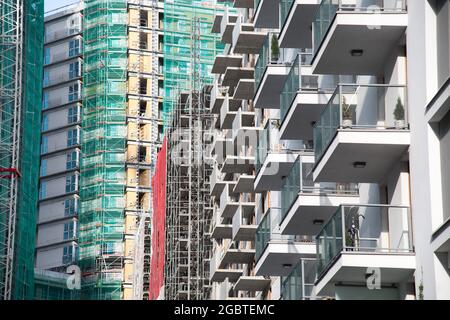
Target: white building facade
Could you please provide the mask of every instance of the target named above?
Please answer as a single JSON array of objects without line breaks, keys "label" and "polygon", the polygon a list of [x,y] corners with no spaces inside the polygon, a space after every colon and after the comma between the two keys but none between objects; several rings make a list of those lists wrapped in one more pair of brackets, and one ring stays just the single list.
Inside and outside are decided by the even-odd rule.
[{"label": "white building facade", "polygon": [[[211,192],[216,198],[219,216],[212,229],[219,267],[210,271],[218,293],[212,298],[302,299],[450,299],[449,253],[450,233],[447,197],[447,146],[450,62],[449,53],[449,1],[363,0],[261,0],[256,1],[233,1],[237,11],[217,17],[213,32],[219,32],[227,46],[223,55],[217,56],[213,73],[219,74],[211,95],[211,112],[217,115],[217,127],[213,152],[218,163],[217,174],[212,177]],[[247,212],[252,231],[247,238],[239,238],[235,221],[241,221],[242,212]],[[246,196],[251,200],[252,208],[247,210]]]}]

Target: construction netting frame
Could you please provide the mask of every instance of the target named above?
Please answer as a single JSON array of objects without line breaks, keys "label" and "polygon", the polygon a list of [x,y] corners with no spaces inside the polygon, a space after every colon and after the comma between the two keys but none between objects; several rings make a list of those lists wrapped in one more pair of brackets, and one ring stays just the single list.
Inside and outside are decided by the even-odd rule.
[{"label": "construction netting frame", "polygon": [[[0,274],[0,299],[34,299],[34,257],[39,175],[40,140],[43,60],[44,10],[44,0],[19,1],[15,0],[2,0],[0,7],[1,23],[0,58],[0,167],[3,173],[0,177],[0,251]],[[8,220],[10,210],[14,211],[13,219]],[[4,171],[11,170],[5,176]],[[10,252],[5,255],[9,246]],[[3,227],[9,225],[9,230]]]}]

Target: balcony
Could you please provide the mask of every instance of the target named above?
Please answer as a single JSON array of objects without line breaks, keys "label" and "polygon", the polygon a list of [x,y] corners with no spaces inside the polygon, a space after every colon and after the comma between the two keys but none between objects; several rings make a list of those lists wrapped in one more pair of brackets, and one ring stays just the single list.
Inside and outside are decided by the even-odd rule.
[{"label": "balcony", "polygon": [[213,141],[211,145],[211,155],[219,165],[222,165],[227,155],[234,154],[234,147],[233,142],[229,134],[222,131],[216,131],[213,137]]},{"label": "balcony", "polygon": [[255,254],[255,249],[248,247],[241,247],[234,242],[231,242],[228,248],[224,251],[222,259],[220,263],[219,268],[224,268],[231,264],[252,264],[254,260]]},{"label": "balcony", "polygon": [[266,36],[266,32],[261,32],[255,31],[252,23],[244,23],[241,15],[237,21],[234,28],[232,36],[232,45],[234,49],[234,53],[239,54],[257,54],[262,46]]},{"label": "balcony", "polygon": [[233,192],[236,193],[253,193],[254,191],[254,185],[255,175],[241,174],[238,179],[234,187]]},{"label": "balcony", "polygon": [[243,269],[231,268],[219,268],[221,260],[224,253],[216,248],[213,253],[210,262],[210,282],[224,282],[227,278],[231,282],[236,282],[243,273]]},{"label": "balcony", "polygon": [[315,259],[308,259],[304,258],[298,263],[289,276],[284,279],[282,283],[281,290],[281,294],[282,300],[309,300],[313,295],[314,283],[316,279],[316,275],[317,267]]},{"label": "balcony", "polygon": [[396,163],[408,149],[410,144],[410,138],[406,100],[406,87],[401,85],[358,85],[339,85],[321,115],[319,120],[314,127],[314,140],[316,164],[314,170],[314,181],[373,183],[383,182],[392,166]]},{"label": "balcony", "polygon": [[359,204],[359,198],[357,185],[353,184],[331,183],[314,183],[312,175],[312,170],[314,166],[314,156],[311,154],[301,154],[297,159],[291,170],[283,180],[283,185],[281,191],[281,208],[282,222],[280,226],[280,230],[282,234],[291,235],[303,235],[314,236],[319,233],[324,223],[329,220],[339,206],[345,204]]},{"label": "balcony", "polygon": [[238,208],[238,209],[232,220],[232,241],[254,241],[256,232],[257,226],[254,222],[254,211],[246,210],[242,206]]},{"label": "balcony", "polygon": [[240,80],[244,79],[253,80],[254,76],[254,68],[246,67],[228,67],[226,70],[222,80],[222,84],[223,86],[227,86],[231,88],[236,88]]},{"label": "balcony", "polygon": [[316,248],[311,238],[295,236],[285,236],[281,235],[279,228],[281,213],[280,209],[270,208],[265,214],[260,223],[256,232],[256,240],[255,244],[256,250],[256,265],[255,269],[256,275],[265,276],[288,276],[301,258],[313,258],[316,254]]},{"label": "balcony", "polygon": [[341,74],[374,75],[382,73],[385,63],[396,47],[401,43],[401,39],[404,35],[408,24],[408,17],[406,7],[406,0],[391,1],[369,0],[365,1],[351,0],[322,0],[313,22],[313,44],[315,55],[313,63],[313,73],[318,74]]},{"label": "balcony", "polygon": [[251,174],[253,172],[255,165],[255,148],[252,146],[244,145],[235,146],[237,149],[237,155],[227,155],[226,159],[222,166],[221,171],[225,173]]},{"label": "balcony", "polygon": [[254,6],[255,10],[254,15],[254,19],[255,27],[260,28],[276,29],[279,28],[279,18],[278,14],[279,8],[279,4],[280,0],[254,0]]},{"label": "balcony", "polygon": [[210,71],[214,74],[224,74],[227,68],[230,67],[241,67],[242,63],[243,56],[241,55],[233,55],[235,54],[229,55],[220,55],[220,54],[215,56],[215,59],[212,67],[212,71]]},{"label": "balcony", "polygon": [[217,166],[214,166],[210,177],[210,195],[213,196],[220,196],[223,190],[226,185],[231,185],[234,189],[235,182],[231,181],[225,181],[225,174],[221,173]]},{"label": "balcony", "polygon": [[319,119],[321,112],[328,102],[336,86],[334,77],[312,75],[310,63],[312,57],[312,53],[303,53],[298,55],[291,68],[282,88],[279,100],[281,125],[280,132],[280,138],[284,140],[303,140],[308,141],[313,139],[313,124]]},{"label": "balcony", "polygon": [[381,272],[381,286],[388,286],[407,280],[413,276],[416,264],[414,252],[409,208],[399,206],[377,205],[360,205],[356,206],[341,206],[323,228],[316,238],[317,250],[317,269],[318,279],[315,284],[316,294],[323,295],[333,295],[335,283],[360,283],[366,285],[368,268],[379,268]]},{"label": "balcony", "polygon": [[232,237],[232,225],[230,224],[223,223],[223,219],[221,217],[218,213],[218,210],[214,210],[213,219],[212,218],[211,229],[211,238],[216,239],[231,239]]},{"label": "balcony", "polygon": [[[232,37],[234,28],[236,24],[237,18],[238,20],[238,15],[234,13],[229,12],[228,8],[224,13],[222,17],[219,16],[221,15],[216,16],[215,20],[214,25],[217,25],[217,20],[221,21],[220,22],[220,31],[219,31],[222,43],[227,43],[231,44],[233,39]],[[217,29],[213,29],[214,32]]]},{"label": "balcony", "polygon": [[259,192],[273,190],[281,190],[283,179],[290,171],[295,162],[297,155],[293,152],[284,148],[280,143],[278,130],[276,127],[278,121],[269,119],[264,130],[259,133],[258,146],[256,154],[256,171],[257,173],[254,186],[256,192]]},{"label": "balcony", "polygon": [[235,118],[232,125],[232,131],[231,138],[235,146],[239,149],[243,146],[251,146],[252,148],[256,148],[258,140],[258,134],[261,130],[260,128],[255,126],[255,112],[251,111],[243,111],[242,108],[238,110]]},{"label": "balcony", "polygon": [[212,86],[211,92],[211,96],[210,109],[212,114],[220,114],[221,106],[222,108],[223,102],[224,102],[228,92],[228,88],[220,86],[216,83]]},{"label": "balcony", "polygon": [[221,195],[220,198],[220,217],[225,218],[232,218],[236,212],[240,204],[239,203],[239,195],[235,193],[232,192],[232,187],[229,185],[225,185]]},{"label": "balcony", "polygon": [[255,81],[254,104],[255,108],[276,109],[280,108],[280,101],[279,96],[290,69],[288,63],[285,63],[284,50],[279,50],[277,35],[273,33],[269,33],[265,38],[263,46],[260,51],[255,68]]},{"label": "balcony", "polygon": [[312,48],[312,35],[311,26],[314,20],[315,14],[320,4],[320,0],[280,0],[280,20],[281,30],[279,38],[280,42],[280,47],[285,48]]},{"label": "balcony", "polygon": [[271,280],[261,276],[241,276],[237,281],[233,288],[235,292],[236,291],[258,292],[263,291],[270,285],[271,281]]},{"label": "balcony", "polygon": [[234,120],[238,110],[240,109],[240,100],[238,104],[235,100],[231,100],[227,95],[224,100],[220,111],[220,127],[222,130],[225,129],[231,129]]},{"label": "balcony", "polygon": [[255,85],[255,80],[253,79],[240,79],[237,84],[235,89],[233,93],[233,99],[238,100],[249,100],[253,98]]}]

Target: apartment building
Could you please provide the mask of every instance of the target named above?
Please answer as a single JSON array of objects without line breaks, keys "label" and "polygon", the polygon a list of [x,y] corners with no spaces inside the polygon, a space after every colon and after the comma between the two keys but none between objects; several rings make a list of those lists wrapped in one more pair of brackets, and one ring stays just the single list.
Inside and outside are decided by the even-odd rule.
[{"label": "apartment building", "polygon": [[212,70],[215,79],[211,92],[210,111],[214,116],[213,142],[210,152],[214,162],[212,174],[210,178],[210,193],[214,200],[213,219],[211,223],[211,236],[213,240],[213,250],[210,266],[210,277],[212,284],[212,299],[251,299],[262,298],[262,293],[269,295],[270,279],[256,274],[255,263],[261,253],[256,241],[258,230],[258,214],[263,208],[258,202],[258,197],[255,192],[253,182],[255,178],[258,138],[262,131],[257,124],[258,118],[254,103],[254,91],[257,84],[256,76],[258,72],[256,65],[257,56],[267,37],[267,32],[256,29],[253,23],[254,1],[234,1],[234,8],[230,8],[223,13],[216,15],[212,31],[218,34],[225,46],[223,52],[216,56]]},{"label": "apartment building", "polygon": [[43,84],[41,146],[40,185],[37,226],[36,257],[35,267],[39,270],[50,270],[65,273],[66,267],[75,263],[78,249],[77,235],[77,229],[79,202],[79,180],[81,132],[82,88],[82,4],[78,3],[45,15],[45,32]]},{"label": "apartment building", "polygon": [[212,154],[218,162],[211,177],[211,194],[217,203],[212,224],[213,250],[211,265],[211,278],[214,283],[214,298],[300,299],[423,299],[448,298],[448,245],[449,241],[445,194],[446,183],[445,166],[446,134],[445,117],[448,105],[449,49],[449,1],[427,1],[289,0],[271,1],[233,1],[238,12],[217,15],[212,32],[219,33],[226,46],[223,54],[216,57],[212,72],[217,74],[211,96],[211,111],[217,118]]},{"label": "apartment building", "polygon": [[[202,300],[209,299],[211,292],[209,273],[211,246],[209,227],[212,217],[211,199],[209,193],[209,177],[211,173],[211,164],[204,151],[211,144],[210,131],[212,120],[207,106],[212,79],[211,70],[215,57],[223,48],[217,36],[210,33],[215,12],[223,12],[223,6],[216,6],[215,1],[174,0],[165,2],[164,39],[164,55],[165,59],[164,72],[164,109],[166,113],[165,132],[167,139],[167,155],[161,155],[167,157],[167,189],[165,203],[166,210],[165,225],[161,224],[155,232],[165,232],[165,243],[159,243],[166,248],[154,248],[153,259],[157,260],[161,251],[165,252],[164,281],[164,292],[159,296],[169,300]],[[159,172],[155,179],[163,174]],[[157,292],[159,288],[151,288]]]},{"label": "apartment building", "polygon": [[[79,265],[82,273],[82,287],[79,296],[84,299],[148,299],[150,267],[152,192],[150,179],[153,173],[157,152],[161,144],[163,128],[161,90],[163,83],[162,29],[163,5],[161,1],[142,0],[124,1],[83,1],[57,10],[46,16],[46,40],[44,53],[45,67],[43,78],[41,165],[40,194],[36,257],[36,271],[42,284],[41,293],[48,294],[49,298],[61,296],[75,298],[59,290],[61,285],[52,280],[59,278],[53,272],[64,273],[69,265]],[[56,283],[54,292],[47,290],[46,285]]]},{"label": "apartment building", "polygon": [[40,120],[40,108],[42,80],[42,57],[39,53],[43,48],[43,17],[44,5],[42,0],[19,1],[15,0],[1,0],[0,5],[0,22],[2,33],[0,41],[0,214],[0,300],[13,300],[32,299],[34,292],[34,257],[37,195],[39,158]]}]

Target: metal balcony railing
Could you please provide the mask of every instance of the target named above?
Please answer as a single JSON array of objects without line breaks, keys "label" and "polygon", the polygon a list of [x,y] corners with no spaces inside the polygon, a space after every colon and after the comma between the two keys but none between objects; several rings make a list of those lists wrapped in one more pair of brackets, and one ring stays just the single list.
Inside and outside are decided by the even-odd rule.
[{"label": "metal balcony railing", "polygon": [[350,13],[359,13],[357,14],[366,13],[399,13],[407,11],[407,0],[395,0],[391,1],[377,0],[322,0],[322,1],[316,14],[313,24],[313,37],[314,53],[317,53],[335,17],[339,12]]},{"label": "metal balcony railing", "polygon": [[336,89],[320,117],[314,126],[314,140],[316,163],[320,160],[334,138],[337,131],[341,129],[356,130],[405,130],[409,129],[408,120],[407,95],[406,86],[402,85],[396,85],[374,84],[369,85],[347,84],[339,84]]},{"label": "metal balcony railing", "polygon": [[300,194],[306,194],[329,195],[335,194],[348,195],[358,195],[358,185],[353,183],[336,183],[330,182],[314,183],[313,174],[314,163],[310,162],[302,162],[303,157],[300,155],[297,159],[288,176],[284,180],[281,192],[281,208],[282,220],[286,217],[290,209]]},{"label": "metal balcony railing", "polygon": [[283,300],[308,300],[312,295],[314,284],[316,278],[316,274],[317,268],[315,259],[307,259],[305,258],[300,260],[291,273],[283,280],[281,290],[281,296]]},{"label": "metal balcony railing", "polygon": [[316,238],[317,252],[317,267],[319,278],[334,262],[344,252],[371,254],[403,254],[414,253],[413,244],[410,211],[408,207],[401,206],[379,205],[357,205],[349,206],[341,206],[326,224]]}]

